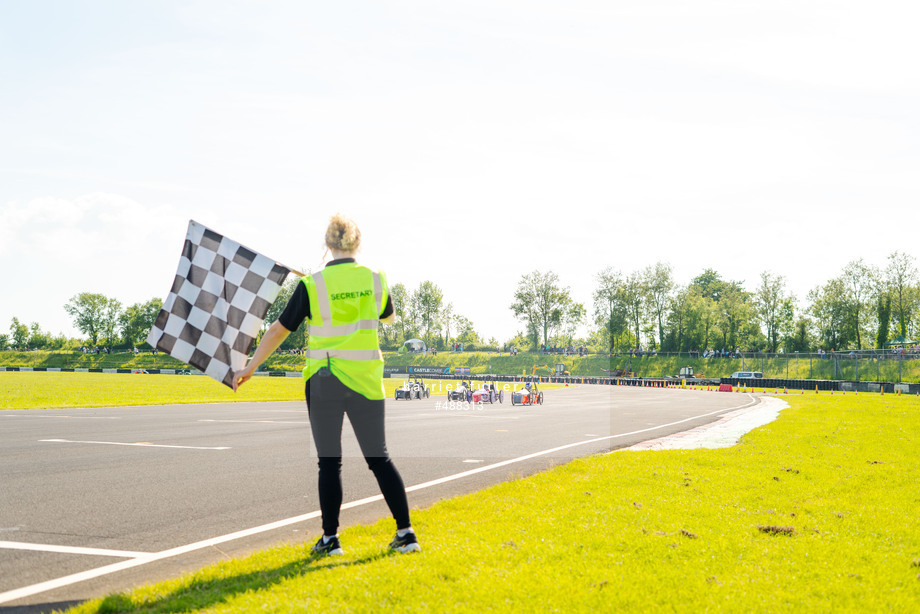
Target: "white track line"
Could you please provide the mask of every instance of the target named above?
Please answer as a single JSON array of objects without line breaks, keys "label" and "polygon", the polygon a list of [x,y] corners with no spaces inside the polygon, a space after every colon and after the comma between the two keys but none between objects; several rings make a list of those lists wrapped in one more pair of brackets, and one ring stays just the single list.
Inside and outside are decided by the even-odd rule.
[{"label": "white track line", "polygon": [[108,556],[122,558],[137,558],[151,554],[147,552],[135,552],[93,548],[50,545],[18,542],[0,541],[0,549],[7,549],[74,554],[104,556]]},{"label": "white track line", "polygon": [[595,438],[561,446],[481,467],[406,488],[407,492],[423,489],[493,469],[498,468],[578,446],[640,434],[683,423],[709,416],[745,408],[757,403],[756,399],[745,393],[751,400],[747,404],[727,409],[722,409],[673,422],[625,433]]},{"label": "white track line", "polygon": [[[312,512],[244,530],[155,553],[144,554],[136,558],[89,570],[6,592],[0,594],[0,604],[45,592],[183,554],[316,518],[321,516],[321,512],[317,510]],[[727,412],[739,410],[754,404],[758,401],[748,393],[742,393],[750,399],[746,404],[730,408],[717,410],[669,423],[625,433],[595,438],[565,445],[484,466],[405,488],[407,493],[435,486],[480,473],[578,446],[640,434]],[[384,500],[381,494],[343,504],[342,510],[349,509]]]},{"label": "white track line", "polygon": [[80,441],[61,439],[45,439],[38,442],[66,443],[89,444],[127,446],[132,446],[154,448],[194,449],[197,450],[227,450],[231,447],[208,447],[156,444],[141,442],[130,443],[120,442],[90,441]]},{"label": "white track line", "polygon": [[41,415],[19,414],[3,414],[4,416],[14,418],[29,418],[52,419],[64,418],[71,419],[90,419],[113,420],[120,420],[123,418],[119,416],[84,416],[62,415]]}]

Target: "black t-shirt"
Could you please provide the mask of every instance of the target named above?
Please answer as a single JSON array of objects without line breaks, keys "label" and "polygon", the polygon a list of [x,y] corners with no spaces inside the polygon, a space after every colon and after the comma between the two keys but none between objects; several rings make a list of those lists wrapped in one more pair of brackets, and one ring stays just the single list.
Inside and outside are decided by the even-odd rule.
[{"label": "black t-shirt", "polygon": [[[308,296],[305,284],[298,283],[287,305],[278,320],[288,331],[295,331],[305,319],[311,318]],[[380,316],[382,320],[395,312],[388,292],[386,303]],[[356,261],[352,258],[344,258],[331,261],[325,266],[328,266]]]}]

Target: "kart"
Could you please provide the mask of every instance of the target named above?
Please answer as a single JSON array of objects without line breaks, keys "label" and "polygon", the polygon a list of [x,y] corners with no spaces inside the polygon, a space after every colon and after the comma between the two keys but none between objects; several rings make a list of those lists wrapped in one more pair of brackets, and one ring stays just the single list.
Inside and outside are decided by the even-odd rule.
[{"label": "kart", "polygon": [[543,392],[538,391],[536,383],[532,383],[529,392],[526,388],[512,392],[511,397],[512,405],[530,405],[543,404]]},{"label": "kart", "polygon": [[395,400],[404,399],[410,400],[414,398],[419,399],[430,397],[430,390],[424,382],[416,380],[406,383],[395,391]]},{"label": "kart", "polygon": [[464,381],[455,389],[447,391],[447,396],[449,401],[464,401],[469,402],[472,398],[472,392],[468,383]]},{"label": "kart", "polygon": [[504,395],[504,391],[497,390],[496,386],[494,382],[484,382],[482,388],[472,392],[471,402],[476,403],[493,403],[497,401],[503,404]]}]

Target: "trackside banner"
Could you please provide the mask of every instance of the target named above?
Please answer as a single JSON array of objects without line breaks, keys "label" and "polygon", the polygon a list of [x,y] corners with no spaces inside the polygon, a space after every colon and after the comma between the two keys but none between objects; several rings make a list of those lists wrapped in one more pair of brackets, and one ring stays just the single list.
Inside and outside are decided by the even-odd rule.
[{"label": "trackside banner", "polygon": [[409,374],[427,375],[450,374],[450,367],[415,366],[409,366],[407,369]]}]

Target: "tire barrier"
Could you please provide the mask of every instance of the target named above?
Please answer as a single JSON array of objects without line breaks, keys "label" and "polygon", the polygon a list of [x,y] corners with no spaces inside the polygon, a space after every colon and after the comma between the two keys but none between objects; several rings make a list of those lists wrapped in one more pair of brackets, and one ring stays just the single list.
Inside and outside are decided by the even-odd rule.
[{"label": "tire barrier", "polygon": [[802,380],[771,378],[720,378],[693,380],[682,380],[675,378],[625,378],[586,376],[537,376],[482,374],[467,375],[449,374],[426,376],[426,379],[461,380],[487,380],[499,382],[519,383],[526,382],[565,384],[582,384],[662,388],[688,388],[718,390],[722,384],[732,385],[733,391],[748,389],[762,389],[778,391],[812,391],[816,390],[828,392],[866,392],[920,395],[920,383],[862,382],[830,380]]},{"label": "tire barrier", "polygon": [[[0,367],[0,372],[52,372],[85,373],[128,374],[169,374],[186,375],[190,374],[199,375],[203,375],[202,372],[196,369],[160,369],[136,368],[65,368],[45,367]],[[256,373],[256,375],[268,375],[269,373]],[[276,375],[285,375],[281,372]],[[271,373],[273,376],[277,373]],[[298,371],[297,375],[301,375]]]}]

